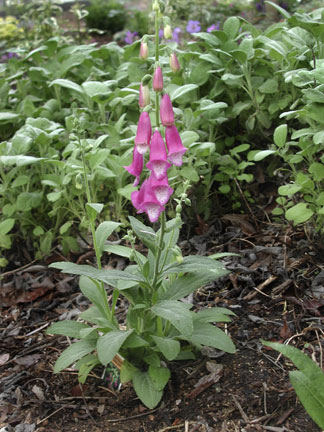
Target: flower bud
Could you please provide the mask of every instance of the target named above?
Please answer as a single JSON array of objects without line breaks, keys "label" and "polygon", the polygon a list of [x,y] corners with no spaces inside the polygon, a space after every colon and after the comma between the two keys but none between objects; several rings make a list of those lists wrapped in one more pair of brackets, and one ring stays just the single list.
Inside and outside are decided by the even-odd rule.
[{"label": "flower bud", "polygon": [[159,1],[158,0],[154,0],[153,3],[152,7],[153,11],[157,12],[161,12],[160,11]]},{"label": "flower bud", "polygon": [[170,126],[174,125],[174,116],[173,109],[170,97],[168,94],[164,94],[161,100],[160,109],[160,115],[163,126]]},{"label": "flower bud", "polygon": [[145,108],[150,102],[150,93],[149,88],[147,85],[143,85],[141,82],[139,92],[139,105],[141,108]]},{"label": "flower bud", "polygon": [[140,45],[139,57],[143,60],[146,60],[148,56],[148,47],[147,43],[142,41]]},{"label": "flower bud", "polygon": [[163,89],[163,78],[162,71],[160,66],[157,66],[154,73],[153,80],[153,87],[154,91],[159,92],[161,92]]},{"label": "flower bud", "polygon": [[172,37],[172,30],[170,25],[168,23],[164,28],[164,38],[167,39],[171,39]]},{"label": "flower bud", "polygon": [[178,204],[176,207],[176,212],[178,214],[176,215],[181,214],[182,208],[181,204]]},{"label": "flower bud", "polygon": [[170,66],[173,72],[175,73],[179,71],[181,67],[180,66],[178,59],[175,53],[171,53],[170,58]]}]

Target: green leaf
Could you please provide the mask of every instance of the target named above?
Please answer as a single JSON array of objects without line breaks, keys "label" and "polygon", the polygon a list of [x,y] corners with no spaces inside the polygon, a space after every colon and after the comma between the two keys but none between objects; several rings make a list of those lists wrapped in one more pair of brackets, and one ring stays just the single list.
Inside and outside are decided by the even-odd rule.
[{"label": "green leaf", "polygon": [[236,17],[230,17],[224,22],[223,29],[225,33],[230,37],[228,38],[234,39],[237,34],[238,34],[240,26],[240,20]]},{"label": "green leaf", "polygon": [[324,164],[316,162],[314,162],[309,166],[308,171],[312,174],[315,181],[320,182],[324,179]]},{"label": "green leaf", "polygon": [[150,377],[148,372],[135,371],[133,381],[134,390],[139,398],[148,408],[152,409],[157,406],[161,399],[164,391],[157,390],[152,381]]},{"label": "green leaf", "polygon": [[78,265],[73,263],[65,262],[50,263],[50,267],[60,269],[62,272],[67,273],[86,276],[96,280],[101,281],[108,284],[112,286],[116,286],[118,280],[134,281],[141,282],[144,280],[140,275],[131,274],[123,271],[115,270],[100,270],[95,268],[88,265]]},{"label": "green leaf", "polygon": [[19,114],[11,112],[0,112],[0,122],[10,122],[11,120],[15,120],[20,117]]},{"label": "green leaf", "polygon": [[81,330],[86,328],[90,328],[87,324],[75,321],[72,321],[66,320],[64,321],[58,322],[51,324],[51,326],[46,330],[46,334],[55,334],[67,336],[74,338],[80,338],[80,332]]},{"label": "green leaf", "polygon": [[272,6],[287,19],[289,19],[291,16],[288,12],[277,4],[273,2],[269,1],[265,1],[266,4],[268,4]]},{"label": "green leaf", "polygon": [[189,336],[193,330],[193,320],[190,312],[187,305],[178,301],[170,300],[162,300],[155,304],[151,309],[154,314],[163,318],[171,322],[171,323],[181,334]]},{"label": "green leaf", "polygon": [[75,367],[78,371],[79,369],[78,378],[79,383],[84,384],[89,374],[94,367],[100,364],[100,362],[97,355],[91,354],[89,354],[78,361],[75,366]]},{"label": "green leaf", "polygon": [[166,358],[167,360],[171,361],[175,359],[178,355],[180,351],[180,343],[179,341],[168,338],[164,338],[156,336],[152,336],[152,338],[158,347],[159,349]]},{"label": "green leaf", "polygon": [[157,390],[163,390],[165,386],[169,380],[171,374],[169,369],[165,367],[157,367],[150,365],[148,370],[149,374],[150,377],[153,384]]},{"label": "green leaf", "polygon": [[80,276],[79,286],[81,291],[98,309],[103,317],[110,320],[111,314],[107,299],[107,294],[103,286],[96,281],[89,278],[90,277]]},{"label": "green leaf", "polygon": [[293,195],[302,189],[302,187],[303,186],[292,183],[293,184],[289,184],[281,186],[278,188],[278,192],[280,195],[287,196],[291,196]]},{"label": "green leaf", "polygon": [[40,192],[24,192],[20,194],[19,193],[17,200],[17,209],[21,211],[28,211],[32,209],[32,208],[36,208],[40,206],[42,199],[42,193]]},{"label": "green leaf", "polygon": [[267,79],[258,89],[261,93],[268,94],[272,94],[278,91],[278,83],[276,79],[270,78],[271,79]]},{"label": "green leaf", "polygon": [[287,137],[287,124],[282,124],[275,129],[274,134],[274,143],[280,148],[281,148],[285,145]]},{"label": "green leaf", "polygon": [[196,132],[192,131],[185,131],[181,133],[181,139],[184,146],[187,147],[198,140],[199,139],[199,135]]},{"label": "green leaf", "polygon": [[112,360],[118,352],[127,338],[133,331],[133,329],[126,331],[117,330],[109,332],[102,336],[100,336],[97,342],[97,350],[99,359],[101,363],[105,365],[112,361]]},{"label": "green leaf", "polygon": [[183,262],[180,264],[174,263],[165,269],[164,274],[177,273],[199,273],[197,274],[206,273],[212,273],[215,279],[222,276],[223,276],[229,273],[220,262],[214,260],[207,257],[198,255],[194,256],[190,256],[184,257]]},{"label": "green leaf", "polygon": [[76,361],[80,359],[91,352],[96,348],[96,340],[88,340],[84,339],[86,340],[79,341],[73,344],[65,350],[63,352],[57,360],[54,367],[54,373],[58,373]]},{"label": "green leaf", "polygon": [[120,379],[122,383],[125,383],[132,380],[134,376],[134,375],[138,370],[135,366],[130,363],[125,359],[122,364],[120,372]]},{"label": "green leaf", "polygon": [[58,86],[72,90],[84,96],[85,93],[82,87],[74,82],[66,79],[56,79],[49,84],[49,88],[50,87],[54,85],[58,85]]},{"label": "green leaf", "polygon": [[0,234],[7,234],[13,227],[15,223],[15,219],[9,218],[0,223]]},{"label": "green leaf", "polygon": [[198,321],[194,321],[194,329],[192,334],[188,338],[188,340],[197,346],[205,345],[230,353],[235,353],[236,349],[234,344],[229,336],[220,329],[210,324]]},{"label": "green leaf", "polygon": [[286,211],[285,214],[286,219],[293,221],[294,226],[295,225],[306,222],[308,220],[313,216],[314,212],[310,209],[308,208],[306,203],[298,203]]},{"label": "green leaf", "polygon": [[253,159],[254,161],[258,161],[262,160],[268,156],[277,152],[274,150],[262,150],[264,151],[259,151],[254,155]]},{"label": "green leaf", "polygon": [[289,358],[299,370],[299,371],[290,372],[289,376],[292,384],[298,396],[308,413],[322,430],[324,427],[324,373],[317,365],[317,364],[301,351],[294,347],[277,343],[260,340],[264,345],[273,348]]},{"label": "green leaf", "polygon": [[198,88],[198,85],[194,84],[186,84],[186,85],[176,88],[177,89],[173,91],[170,96],[172,101],[173,101],[189,92]]},{"label": "green leaf", "polygon": [[150,248],[150,249],[155,250],[155,246],[156,234],[152,228],[145,225],[135,218],[131,216],[129,218],[132,228],[137,236],[144,244]]},{"label": "green leaf", "polygon": [[105,221],[100,224],[97,228],[95,234],[96,239],[98,248],[101,253],[104,251],[105,242],[115,229],[121,225],[121,223],[119,223],[111,221]]},{"label": "green leaf", "polygon": [[17,165],[18,166],[22,166],[37,163],[43,160],[45,160],[45,158],[39,158],[31,156],[19,155],[15,156],[0,156],[0,163],[1,163],[7,166]]},{"label": "green leaf", "polygon": [[196,321],[207,322],[230,322],[231,320],[229,316],[227,315],[236,316],[235,313],[228,309],[219,307],[212,307],[206,309],[200,310],[196,313],[194,313],[194,320]]}]

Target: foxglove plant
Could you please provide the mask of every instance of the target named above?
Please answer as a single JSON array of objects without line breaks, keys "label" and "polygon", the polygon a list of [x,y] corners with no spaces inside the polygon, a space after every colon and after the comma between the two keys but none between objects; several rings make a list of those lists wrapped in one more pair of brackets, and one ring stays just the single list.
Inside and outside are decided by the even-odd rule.
[{"label": "foxglove plant", "polygon": [[[226,269],[215,259],[220,256],[191,256],[183,257],[177,243],[181,221],[182,204],[190,204],[187,194],[189,182],[185,181],[181,195],[176,198],[176,217],[166,222],[165,207],[174,192],[168,181],[167,171],[172,165],[181,166],[185,150],[176,127],[172,104],[169,96],[166,92],[160,100],[163,89],[163,78],[159,60],[159,22],[162,15],[160,0],[153,0],[153,9],[155,16],[155,79],[152,84],[155,91],[154,111],[156,128],[153,137],[149,112],[153,105],[140,104],[141,112],[134,141],[133,158],[131,165],[123,167],[135,178],[135,184],[141,186],[131,194],[131,201],[137,212],[146,214],[152,224],[160,220],[160,228],[156,231],[133,217],[129,217],[131,228],[123,239],[129,243],[126,247],[107,243],[107,239],[121,224],[109,221],[103,222],[95,228],[95,221],[104,204],[91,203],[91,195],[87,187],[87,212],[93,236],[93,245],[97,260],[97,267],[63,262],[50,265],[67,273],[80,275],[80,290],[94,305],[80,314],[78,321],[65,321],[52,324],[46,333],[61,334],[76,339],[60,356],[55,363],[53,372],[57,373],[74,364],[79,373],[79,382],[84,383],[91,370],[100,365],[104,365],[103,378],[107,375],[106,370],[112,362],[119,370],[121,383],[131,381],[140,400],[149,408],[154,408],[162,398],[164,388],[170,377],[169,361],[195,359],[204,345],[231,353],[236,351],[230,336],[211,323],[230,322],[230,316],[236,315],[227,309],[215,307],[193,312],[193,304],[181,301],[200,287],[228,273]],[[102,269],[101,260],[104,252],[113,253],[128,258],[131,264],[123,271]],[[119,322],[116,307],[119,296],[123,296],[128,303],[128,310],[122,326]],[[147,255],[141,254],[135,246],[136,237],[149,249]],[[88,171],[84,165],[84,181],[87,185]],[[149,150],[148,163],[143,162]],[[108,301],[106,290],[110,292]]]}]

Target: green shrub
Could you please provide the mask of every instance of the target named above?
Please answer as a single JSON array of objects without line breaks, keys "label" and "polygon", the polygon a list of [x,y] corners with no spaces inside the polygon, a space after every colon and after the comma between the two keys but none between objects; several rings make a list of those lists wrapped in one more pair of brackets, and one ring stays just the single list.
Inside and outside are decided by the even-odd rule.
[{"label": "green shrub", "polygon": [[86,21],[87,25],[90,29],[97,29],[106,31],[111,34],[115,33],[122,30],[125,26],[127,19],[126,11],[124,7],[120,4],[116,2],[107,0],[92,0],[91,4],[87,9],[89,13],[86,17]]}]

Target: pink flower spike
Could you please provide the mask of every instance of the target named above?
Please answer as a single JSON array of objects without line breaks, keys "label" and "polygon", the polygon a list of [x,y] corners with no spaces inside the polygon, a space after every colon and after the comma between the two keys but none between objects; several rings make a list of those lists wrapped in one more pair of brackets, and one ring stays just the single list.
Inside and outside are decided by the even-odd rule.
[{"label": "pink flower spike", "polygon": [[174,125],[174,114],[172,105],[170,97],[168,94],[164,94],[161,100],[160,109],[160,115],[163,126],[170,126]]},{"label": "pink flower spike", "polygon": [[175,125],[168,127],[167,126],[165,133],[165,137],[168,150],[168,158],[171,163],[176,166],[181,166],[182,164],[182,157],[183,155],[187,150],[183,145],[179,134],[177,129]]},{"label": "pink flower spike", "polygon": [[156,129],[153,135],[151,143],[150,156],[149,162],[146,165],[147,168],[152,171],[156,179],[159,180],[166,176],[167,170],[171,165],[167,160],[167,154],[164,142],[160,132]]},{"label": "pink flower spike", "polygon": [[156,222],[160,216],[161,212],[165,210],[165,207],[159,203],[152,189],[149,184],[149,181],[147,181],[146,188],[145,186],[143,200],[141,204],[141,207],[145,212],[148,215],[150,222]]},{"label": "pink flower spike", "polygon": [[152,132],[152,129],[149,114],[146,112],[142,112],[139,119],[136,136],[135,139],[135,144],[137,148],[138,153],[144,155],[149,148],[151,139]]},{"label": "pink flower spike", "polygon": [[154,73],[153,78],[153,87],[154,91],[159,92],[161,92],[163,89],[163,78],[162,71],[160,66],[157,66]]},{"label": "pink flower spike", "polygon": [[136,177],[133,186],[137,186],[139,183],[140,176],[143,168],[143,155],[139,153],[136,146],[134,146],[132,164],[128,166],[124,166],[125,169],[132,175]]},{"label": "pink flower spike", "polygon": [[150,102],[150,93],[149,88],[147,85],[143,85],[141,82],[139,92],[139,105],[141,108],[145,108]]},{"label": "pink flower spike", "polygon": [[158,180],[153,176],[155,175],[151,175],[148,180],[149,182],[149,186],[153,191],[157,200],[161,205],[165,205],[168,201],[173,192],[173,189],[169,186],[168,181],[168,177],[166,176],[161,179],[162,180]]}]

